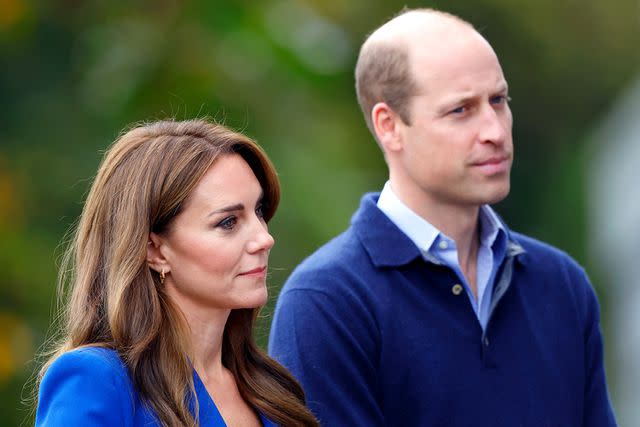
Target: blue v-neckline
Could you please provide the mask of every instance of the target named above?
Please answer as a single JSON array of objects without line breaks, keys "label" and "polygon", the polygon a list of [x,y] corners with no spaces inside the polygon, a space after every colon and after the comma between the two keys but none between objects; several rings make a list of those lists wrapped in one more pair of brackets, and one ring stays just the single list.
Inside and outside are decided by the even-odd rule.
[{"label": "blue v-neckline", "polygon": [[[227,427],[227,426],[216,405],[199,376],[194,368],[193,373],[194,386],[198,402],[200,427]],[[263,427],[276,426],[262,414],[262,413],[257,412]]]}]

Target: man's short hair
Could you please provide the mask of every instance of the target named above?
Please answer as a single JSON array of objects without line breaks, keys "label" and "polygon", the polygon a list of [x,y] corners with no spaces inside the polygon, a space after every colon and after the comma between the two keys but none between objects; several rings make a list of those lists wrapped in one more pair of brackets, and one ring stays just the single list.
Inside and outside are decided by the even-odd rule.
[{"label": "man's short hair", "polygon": [[364,115],[367,125],[374,136],[376,136],[371,117],[371,112],[374,105],[379,102],[385,102],[392,110],[398,114],[404,123],[410,124],[408,100],[410,96],[415,90],[415,84],[409,68],[408,50],[406,46],[392,43],[377,42],[363,45],[358,58],[355,71],[357,99]]},{"label": "man's short hair", "polygon": [[[371,116],[371,112],[375,104],[379,102],[385,102],[401,119],[407,125],[411,124],[409,101],[411,95],[416,93],[417,87],[410,70],[408,46],[404,42],[379,40],[371,41],[371,37],[381,26],[369,35],[361,48],[356,65],[355,74],[357,99],[365,118],[368,127],[377,140]],[[406,8],[386,23],[409,13],[421,13],[434,14],[463,24],[473,28],[470,23],[455,15],[429,8],[411,9]]]}]

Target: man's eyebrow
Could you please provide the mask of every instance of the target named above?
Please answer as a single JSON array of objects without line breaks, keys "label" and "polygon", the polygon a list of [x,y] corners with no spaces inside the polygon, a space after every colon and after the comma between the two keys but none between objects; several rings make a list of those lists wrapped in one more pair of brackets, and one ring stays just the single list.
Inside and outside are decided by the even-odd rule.
[{"label": "man's eyebrow", "polygon": [[497,87],[497,92],[508,92],[509,88],[509,86],[507,82],[502,82],[504,83],[500,83]]},{"label": "man's eyebrow", "polygon": [[207,217],[209,217],[213,215],[221,213],[225,213],[237,211],[244,210],[244,205],[240,203],[241,204],[236,204],[224,207],[213,211],[208,214]]},{"label": "man's eyebrow", "polygon": [[[444,104],[448,105],[455,104],[463,104],[477,100],[481,96],[478,94],[468,92],[464,93],[464,92],[457,95],[454,95],[449,98],[445,100]],[[505,81],[496,86],[495,93],[508,92],[508,85]]]},{"label": "man's eyebrow", "polygon": [[476,94],[462,94],[460,95],[455,97],[451,97],[449,100],[449,104],[465,104],[472,101],[476,100],[480,98],[480,96]]},{"label": "man's eyebrow", "polygon": [[442,101],[437,110],[441,113],[447,112],[451,108],[456,105],[465,104],[472,102],[478,99],[478,95],[466,92],[468,93],[462,93],[455,95],[453,95],[443,100]]}]

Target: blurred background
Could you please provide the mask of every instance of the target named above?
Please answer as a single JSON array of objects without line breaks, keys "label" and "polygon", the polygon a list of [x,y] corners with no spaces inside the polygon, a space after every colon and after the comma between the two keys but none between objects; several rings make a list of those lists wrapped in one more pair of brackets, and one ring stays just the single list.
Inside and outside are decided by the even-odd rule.
[{"label": "blurred background", "polygon": [[119,2],[0,0],[0,169],[0,426],[30,425],[29,406],[20,402],[32,393],[28,381],[36,366],[33,359],[43,344],[55,306],[55,283],[61,240],[81,211],[83,199],[105,149],[131,122],[172,117],[177,119],[210,116],[251,136],[263,145],[278,169],[283,187],[282,204],[270,227],[277,241],[270,263],[271,302],[265,310],[259,338],[264,347],[273,303],[291,268],[325,241],[346,228],[363,192],[381,189],[386,178],[384,161],[361,116],[354,93],[353,70],[359,46],[367,34],[404,7],[439,7],[471,21],[495,47],[510,85],[516,153],[511,196],[496,207],[512,228],[563,248],[587,268],[601,301],[609,384],[621,425],[639,425],[640,361],[640,297],[640,201],[640,126],[640,3],[636,0],[599,1],[547,0],[516,2],[510,0],[404,1],[387,0],[143,1]]}]

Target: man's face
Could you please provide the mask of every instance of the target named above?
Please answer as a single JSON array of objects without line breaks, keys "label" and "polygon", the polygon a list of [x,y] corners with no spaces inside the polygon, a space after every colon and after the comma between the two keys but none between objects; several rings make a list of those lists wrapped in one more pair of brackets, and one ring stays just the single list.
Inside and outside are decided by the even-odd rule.
[{"label": "man's face", "polygon": [[420,203],[428,202],[461,207],[495,203],[507,196],[510,186],[510,170],[513,158],[512,131],[512,115],[508,104],[507,85],[496,55],[486,41],[474,32],[468,30],[461,35],[457,33],[439,42],[437,46],[420,44],[420,37],[416,37],[409,46],[411,68],[418,90],[410,100],[410,125],[399,124],[403,147],[398,164],[404,177],[403,184],[412,187],[404,190]]}]

